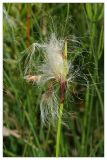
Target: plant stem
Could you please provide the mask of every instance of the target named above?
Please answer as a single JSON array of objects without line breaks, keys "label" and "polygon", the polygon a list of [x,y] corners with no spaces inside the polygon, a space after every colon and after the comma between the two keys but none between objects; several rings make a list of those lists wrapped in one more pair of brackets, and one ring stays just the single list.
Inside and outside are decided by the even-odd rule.
[{"label": "plant stem", "polygon": [[56,146],[56,157],[60,156],[59,155],[59,147],[60,143],[61,129],[61,125],[63,112],[63,103],[60,103],[60,110],[59,108],[60,112],[59,110],[59,116],[57,128],[57,133]]},{"label": "plant stem", "polygon": [[86,96],[86,101],[85,108],[85,112],[83,122],[82,136],[81,139],[81,147],[80,156],[86,156],[86,132],[87,122],[87,118],[89,103],[89,87],[87,87]]},{"label": "plant stem", "polygon": [[[63,112],[63,108],[65,96],[66,91],[67,83],[65,80],[61,79],[60,83],[61,82],[60,86],[61,88],[61,96],[60,101],[59,112],[59,116],[57,128],[57,132],[56,147],[56,157],[60,156],[59,155],[59,146],[60,142],[61,130],[61,125]],[[65,74],[65,78],[67,74],[68,73],[67,70],[68,70],[67,65],[67,40],[65,40],[64,49],[64,60]]]}]

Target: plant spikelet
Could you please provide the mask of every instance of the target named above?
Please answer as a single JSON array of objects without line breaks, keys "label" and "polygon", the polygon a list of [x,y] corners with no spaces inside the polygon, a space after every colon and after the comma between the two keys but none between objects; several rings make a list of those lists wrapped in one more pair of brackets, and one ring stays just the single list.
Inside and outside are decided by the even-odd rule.
[{"label": "plant spikelet", "polygon": [[[24,78],[29,82],[33,82],[42,87],[45,85],[46,86],[51,84],[49,83],[55,82],[54,84],[56,83],[59,84],[61,91],[60,103],[64,102],[65,94],[65,92],[68,93],[70,89],[70,87],[74,81],[75,77],[76,79],[80,79],[82,77],[83,80],[84,78],[87,82],[87,77],[81,75],[80,71],[80,67],[78,66],[74,68],[74,67],[71,62],[69,63],[67,59],[68,49],[67,45],[68,47],[67,39],[58,39],[54,33],[52,33],[48,41],[43,43],[34,43],[25,51],[28,53],[28,57],[26,59],[25,63],[26,68],[25,66]],[[53,86],[52,90],[48,89],[42,96],[40,103],[41,117],[43,124],[45,124],[48,122],[52,122],[52,123],[56,121],[58,117],[59,113],[58,105],[58,101],[55,95],[54,85]],[[36,50],[41,51],[41,52],[43,55],[43,59],[42,64],[41,64],[38,66],[36,66],[35,61],[37,52],[36,51]]]}]

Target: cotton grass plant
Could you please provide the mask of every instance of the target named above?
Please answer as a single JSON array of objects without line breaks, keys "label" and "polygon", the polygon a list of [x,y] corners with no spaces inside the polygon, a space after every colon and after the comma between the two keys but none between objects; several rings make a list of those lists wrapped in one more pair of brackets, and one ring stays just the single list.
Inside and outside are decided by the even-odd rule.
[{"label": "cotton grass plant", "polygon": [[[40,87],[47,86],[47,88],[43,94],[42,94],[40,102],[41,120],[43,125],[47,125],[49,123],[55,126],[57,122],[57,128],[56,147],[56,157],[60,156],[59,155],[59,149],[61,130],[62,118],[63,114],[63,110],[65,98],[65,94],[69,91],[70,85],[72,85],[74,81],[75,78],[78,77],[80,78],[80,68],[74,70],[71,63],[67,60],[68,49],[67,48],[67,38],[62,39],[58,39],[56,34],[52,33],[48,41],[43,43],[35,43],[30,46],[25,52],[29,53],[28,54],[28,55],[25,62],[25,68],[24,77],[28,82],[32,82]],[[36,65],[35,62],[35,54],[37,54],[37,51],[42,51],[43,57],[44,57],[43,61],[41,65]],[[59,85],[60,91],[58,92],[57,93],[55,85]],[[84,77],[85,81],[86,80],[85,78],[87,77]]]},{"label": "cotton grass plant", "polygon": [[[32,156],[37,157],[45,157],[54,156],[56,151],[57,156],[67,157],[71,156],[92,157],[97,156],[99,157],[104,156],[104,138],[103,133],[104,125],[103,112],[104,114],[103,105],[103,67],[104,61],[103,52],[104,48],[103,39],[104,28],[103,24],[104,14],[103,16],[104,8],[104,4],[91,4],[87,3],[83,4],[48,4],[35,3],[31,4],[8,4],[6,3],[2,5],[4,9],[3,28],[3,52],[4,72],[3,76],[4,86],[4,104],[3,108],[4,112],[3,119],[3,124],[9,131],[18,131],[20,137],[16,138],[13,133],[3,139],[3,156],[9,157],[10,156],[15,157],[19,156],[26,157]],[[21,52],[30,43],[31,46],[26,50],[26,54],[22,55]],[[64,62],[65,69],[61,69],[63,65],[56,66],[56,62]],[[55,48],[53,44],[59,44],[56,47],[61,49],[60,54],[55,54],[60,52]],[[63,76],[65,84],[61,82]],[[51,60],[47,60],[50,54]],[[68,21],[69,17],[71,17],[71,21]],[[61,95],[62,87],[64,90]],[[49,34],[53,32],[56,34]],[[23,64],[25,64],[23,71]],[[67,56],[63,56],[66,54],[67,52]]]}]

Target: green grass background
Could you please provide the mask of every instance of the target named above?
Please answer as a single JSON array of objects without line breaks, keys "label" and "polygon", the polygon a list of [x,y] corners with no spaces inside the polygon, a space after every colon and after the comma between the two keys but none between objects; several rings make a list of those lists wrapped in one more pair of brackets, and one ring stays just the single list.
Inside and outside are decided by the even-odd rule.
[{"label": "green grass background", "polygon": [[[71,51],[76,54],[68,54],[68,59],[77,65],[80,63],[84,66],[84,73],[88,75],[89,83],[89,88],[80,86],[76,84],[72,86],[70,96],[73,101],[66,100],[64,107],[67,114],[65,118],[65,123],[62,127],[60,146],[60,156],[71,157],[76,157],[84,156],[88,157],[93,156],[104,156],[104,110],[103,106],[104,92],[103,84],[104,74],[104,32],[104,4],[87,4],[89,3],[81,4],[66,4],[45,4],[39,3],[25,4],[5,3],[3,6],[4,13],[3,18],[3,80],[4,93],[3,102],[3,125],[10,129],[14,129],[18,130],[21,136],[19,139],[12,136],[6,137],[3,138],[3,154],[8,157],[13,156],[17,157],[18,156],[25,157],[23,156],[34,157],[55,157],[56,133],[56,128],[49,125],[43,127],[40,118],[40,108],[39,108],[42,90],[35,86],[26,82],[23,78],[23,61],[20,61],[23,51],[31,44],[38,41],[41,42],[47,39],[51,32],[56,32],[59,37],[65,37],[71,35],[81,42],[81,46],[73,46],[70,42]],[[37,54],[35,62],[38,65],[43,58],[41,54]],[[75,90],[82,99],[77,98],[74,92]],[[84,59],[80,58],[83,54]],[[82,93],[79,91],[83,90]]]}]

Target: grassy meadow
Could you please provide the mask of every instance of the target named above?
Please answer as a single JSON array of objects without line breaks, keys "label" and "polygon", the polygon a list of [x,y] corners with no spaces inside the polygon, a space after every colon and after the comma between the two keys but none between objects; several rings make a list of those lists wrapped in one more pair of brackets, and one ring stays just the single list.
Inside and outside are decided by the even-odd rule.
[{"label": "grassy meadow", "polygon": [[[69,4],[65,3],[49,3],[4,3],[3,6],[3,125],[5,128],[3,132],[3,153],[4,157],[55,157],[56,147],[57,124],[52,125],[49,123],[44,126],[43,127],[40,115],[40,106],[41,96],[45,89],[46,88],[39,87],[35,84],[27,82],[24,78],[24,65],[25,59],[28,53],[22,53],[34,43],[38,42],[41,43],[48,40],[51,33],[55,33],[59,38],[68,38],[68,50],[67,57],[70,63],[72,62],[74,72],[76,67],[81,68],[81,76],[86,77],[88,84],[83,80],[75,78],[69,90],[69,93],[64,102],[64,109],[62,119],[60,140],[59,149],[59,157],[104,157],[104,109],[103,105],[104,101],[104,4],[73,3]],[[40,51],[35,51],[35,66],[42,64],[44,56]],[[58,91],[58,86],[55,87]]]}]

